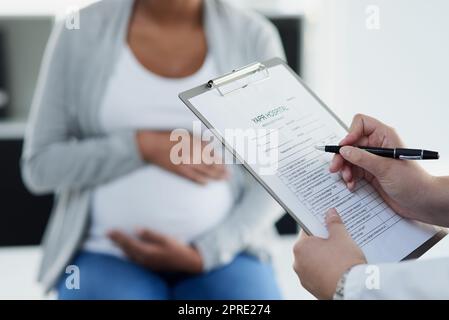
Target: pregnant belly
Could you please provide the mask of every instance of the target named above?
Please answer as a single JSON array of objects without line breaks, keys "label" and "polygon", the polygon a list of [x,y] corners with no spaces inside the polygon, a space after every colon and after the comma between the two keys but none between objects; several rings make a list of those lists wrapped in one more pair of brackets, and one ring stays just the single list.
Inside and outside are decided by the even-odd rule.
[{"label": "pregnant belly", "polygon": [[93,194],[92,207],[92,218],[91,237],[104,237],[111,229],[116,229],[131,233],[135,232],[136,228],[148,228],[161,233],[172,236],[183,242],[187,242],[214,227],[223,220],[232,207],[233,199],[229,184],[225,181],[212,182],[204,186],[195,183],[155,166],[148,166],[98,188]]}]

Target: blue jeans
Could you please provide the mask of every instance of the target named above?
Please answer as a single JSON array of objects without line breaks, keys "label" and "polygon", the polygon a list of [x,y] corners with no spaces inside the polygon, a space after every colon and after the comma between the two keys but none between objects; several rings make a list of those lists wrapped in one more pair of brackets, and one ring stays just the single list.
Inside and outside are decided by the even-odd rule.
[{"label": "blue jeans", "polygon": [[248,299],[263,300],[269,299],[276,300],[281,298],[272,267],[247,254],[240,254],[229,264],[223,267],[197,275],[191,275],[172,273],[159,273],[153,272],[135,263],[110,255],[88,252],[81,252],[75,259],[72,264],[78,266],[80,273],[80,288],[71,290],[66,287],[66,280],[70,275],[63,274],[57,287],[59,299],[63,300],[118,299],[149,300],[197,300],[201,299],[222,300]]}]

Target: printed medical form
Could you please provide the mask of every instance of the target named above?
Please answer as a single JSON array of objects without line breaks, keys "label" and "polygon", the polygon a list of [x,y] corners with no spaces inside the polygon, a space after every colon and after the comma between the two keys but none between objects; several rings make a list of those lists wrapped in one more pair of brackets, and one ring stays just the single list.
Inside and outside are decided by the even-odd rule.
[{"label": "printed medical form", "polygon": [[[436,234],[436,230],[432,227],[409,221],[400,217],[386,204],[378,193],[364,180],[358,181],[356,191],[349,191],[339,175],[329,173],[330,155],[315,150],[315,145],[336,144],[346,135],[345,129],[327,109],[282,64],[269,69],[271,79],[259,82],[227,95],[222,95],[216,90],[211,90],[193,97],[189,101],[203,121],[206,120],[226,142],[232,145],[232,141],[226,141],[225,129],[267,129],[271,132],[276,132],[278,157],[276,171],[270,175],[258,175],[259,181],[275,195],[287,211],[295,217],[313,235],[327,237],[328,233],[324,224],[324,215],[329,208],[336,207],[352,237],[362,249],[370,263],[399,261]],[[269,143],[258,143],[257,138],[251,141],[259,148],[272,148]],[[233,151],[244,160],[243,151],[237,148]],[[258,164],[247,164],[255,172],[259,172]]]}]

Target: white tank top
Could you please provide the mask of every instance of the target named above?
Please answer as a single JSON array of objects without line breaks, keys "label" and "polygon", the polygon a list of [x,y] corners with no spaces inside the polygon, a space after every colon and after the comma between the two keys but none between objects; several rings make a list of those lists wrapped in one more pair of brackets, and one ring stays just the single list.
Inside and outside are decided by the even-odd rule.
[{"label": "white tank top", "polygon": [[[229,183],[225,181],[212,182],[204,186],[196,184],[186,179],[153,165],[148,165],[107,184],[97,187],[93,194],[91,205],[92,222],[84,248],[93,251],[123,255],[107,237],[107,232],[116,228],[133,235],[137,228],[147,228],[174,237],[183,242],[188,242],[214,227],[224,219],[233,205],[233,198]],[[100,121],[107,133],[112,133],[125,129],[171,130],[178,128],[192,130],[192,122],[198,120],[177,97],[179,93],[217,76],[218,72],[213,59],[208,55],[201,69],[191,76],[178,79],[165,78],[152,73],[141,65],[127,45],[123,50],[106,90],[100,111]]]}]

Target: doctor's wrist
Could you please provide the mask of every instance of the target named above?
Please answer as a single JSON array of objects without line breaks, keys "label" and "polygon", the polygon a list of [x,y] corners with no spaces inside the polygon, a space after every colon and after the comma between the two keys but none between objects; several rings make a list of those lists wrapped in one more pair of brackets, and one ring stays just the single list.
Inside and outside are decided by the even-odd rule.
[{"label": "doctor's wrist", "polygon": [[449,177],[440,177],[432,176],[428,186],[428,198],[426,202],[427,213],[430,221],[424,221],[429,223],[434,224],[445,227],[449,227]]},{"label": "doctor's wrist", "polygon": [[344,290],[346,283],[347,278],[351,268],[344,273],[343,274],[338,281],[337,284],[335,292],[333,296],[333,300],[344,300]]},{"label": "doctor's wrist", "polygon": [[336,287],[336,289],[333,295],[332,299],[335,300],[344,300],[348,299],[348,295],[347,294],[346,289],[348,286],[348,282],[349,276],[355,272],[359,272],[360,267],[364,268],[364,267],[368,266],[367,262],[366,261],[364,262],[359,264],[355,264],[347,269],[341,276],[338,281]]}]

